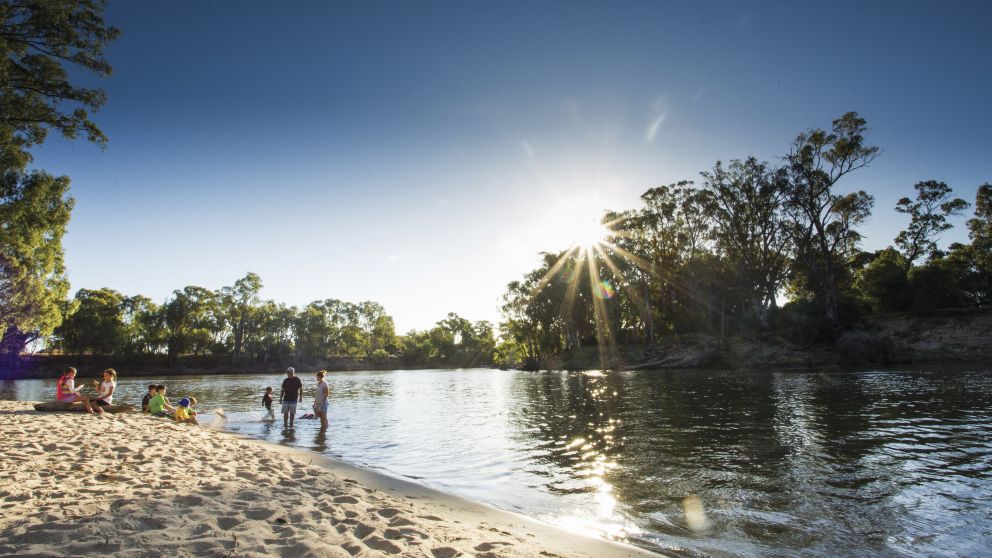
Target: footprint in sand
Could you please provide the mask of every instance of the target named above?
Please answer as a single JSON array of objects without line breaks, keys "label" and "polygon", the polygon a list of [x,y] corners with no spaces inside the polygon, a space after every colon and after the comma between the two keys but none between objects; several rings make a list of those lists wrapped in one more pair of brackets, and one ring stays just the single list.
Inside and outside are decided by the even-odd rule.
[{"label": "footprint in sand", "polygon": [[370,535],[375,532],[375,528],[364,523],[360,523],[355,526],[352,532],[359,539],[364,539]]},{"label": "footprint in sand", "polygon": [[489,551],[499,547],[500,546],[507,546],[511,545],[511,543],[499,541],[493,542],[484,542],[474,547],[474,550],[481,552]]},{"label": "footprint in sand", "polygon": [[386,507],[388,508],[382,508],[375,511],[381,516],[385,518],[390,518],[400,513],[401,510],[394,508]]},{"label": "footprint in sand", "polygon": [[333,502],[340,504],[344,503],[347,504],[356,504],[360,501],[354,497],[350,496],[342,496],[334,498]]},{"label": "footprint in sand", "polygon": [[265,508],[250,508],[243,513],[248,519],[257,520],[264,520],[269,518],[274,514],[274,510]]},{"label": "footprint in sand", "polygon": [[415,523],[405,517],[401,516],[394,516],[389,522],[389,527],[400,527],[412,525],[415,525]]},{"label": "footprint in sand", "polygon": [[392,542],[377,536],[373,535],[362,541],[370,548],[391,554],[397,554],[402,552],[402,548]]},{"label": "footprint in sand", "polygon": [[217,517],[217,523],[218,527],[224,530],[228,530],[245,522],[243,519],[236,517]]},{"label": "footprint in sand", "polygon": [[434,558],[453,558],[462,555],[462,553],[456,549],[451,547],[440,547],[438,548],[431,549],[431,553]]}]

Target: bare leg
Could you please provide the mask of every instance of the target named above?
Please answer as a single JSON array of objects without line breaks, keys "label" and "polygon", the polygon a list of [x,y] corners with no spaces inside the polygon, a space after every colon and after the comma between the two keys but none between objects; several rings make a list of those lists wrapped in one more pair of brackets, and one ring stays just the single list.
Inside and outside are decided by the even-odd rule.
[{"label": "bare leg", "polygon": [[79,399],[83,404],[86,411],[90,414],[95,414],[92,408],[89,397],[84,395],[79,395]]},{"label": "bare leg", "polygon": [[323,412],[320,412],[316,413],[320,420],[321,430],[325,430],[328,426],[328,421],[326,415],[327,414]]}]

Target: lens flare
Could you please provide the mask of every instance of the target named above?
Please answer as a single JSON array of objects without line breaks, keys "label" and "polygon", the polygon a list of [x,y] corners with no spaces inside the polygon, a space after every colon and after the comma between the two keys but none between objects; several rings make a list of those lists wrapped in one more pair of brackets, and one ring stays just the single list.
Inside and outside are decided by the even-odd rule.
[{"label": "lens flare", "polygon": [[596,297],[602,300],[610,300],[615,296],[616,292],[609,280],[602,280],[594,286],[594,293]]}]

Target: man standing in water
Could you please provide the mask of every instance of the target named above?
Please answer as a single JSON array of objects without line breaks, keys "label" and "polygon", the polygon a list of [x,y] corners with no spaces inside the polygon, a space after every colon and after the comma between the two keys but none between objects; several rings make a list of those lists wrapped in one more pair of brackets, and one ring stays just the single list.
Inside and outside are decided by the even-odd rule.
[{"label": "man standing in water", "polygon": [[287,377],[282,383],[280,393],[280,400],[282,403],[282,412],[284,420],[284,427],[288,426],[293,429],[297,404],[302,401],[303,392],[303,386],[301,380],[295,376],[295,370],[292,366],[287,369]]}]

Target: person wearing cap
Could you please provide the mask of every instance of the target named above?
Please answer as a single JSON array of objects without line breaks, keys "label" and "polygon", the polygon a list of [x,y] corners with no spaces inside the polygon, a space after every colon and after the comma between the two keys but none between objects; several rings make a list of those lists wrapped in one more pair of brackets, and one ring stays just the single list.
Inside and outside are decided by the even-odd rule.
[{"label": "person wearing cap", "polygon": [[298,403],[302,402],[303,396],[303,387],[301,379],[295,376],[295,368],[289,367],[286,372],[287,378],[283,380],[280,392],[280,400],[282,404],[282,412],[284,420],[284,427],[288,425],[291,429],[294,425],[296,408]]},{"label": "person wearing cap", "polygon": [[178,402],[175,410],[174,417],[175,421],[181,423],[188,423],[198,425],[198,422],[195,416],[195,411],[193,411],[191,407],[195,405],[196,399],[190,396],[181,398]]}]

